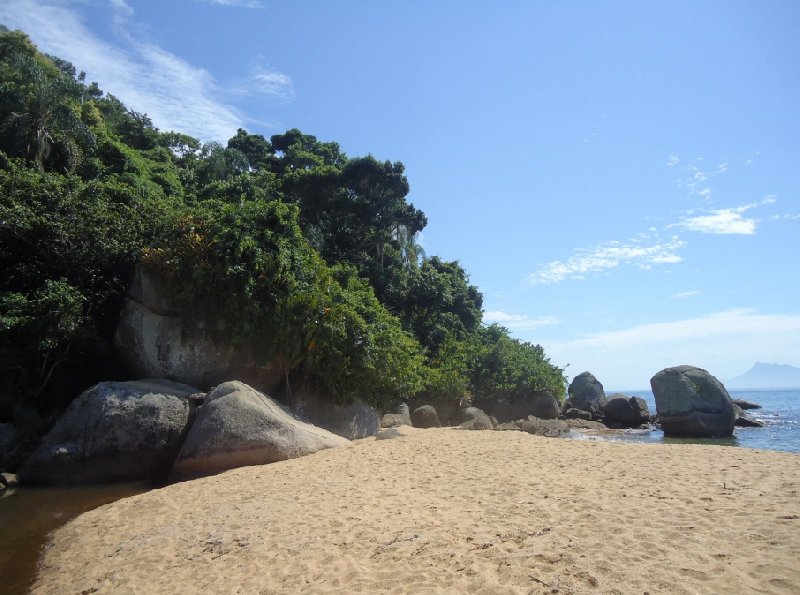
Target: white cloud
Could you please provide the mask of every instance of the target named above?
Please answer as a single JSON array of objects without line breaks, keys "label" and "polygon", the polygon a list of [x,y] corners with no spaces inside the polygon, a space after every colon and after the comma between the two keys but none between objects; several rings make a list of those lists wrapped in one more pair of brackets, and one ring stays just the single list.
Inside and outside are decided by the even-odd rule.
[{"label": "white cloud", "polygon": [[607,388],[646,388],[650,377],[663,368],[676,365],[689,364],[705,368],[720,379],[729,378],[745,372],[755,361],[775,361],[800,365],[800,314],[761,314],[752,309],[741,308],[703,315],[691,319],[640,325],[631,328],[598,333],[583,338],[567,341],[542,342],[546,352],[553,362],[561,365],[570,364],[570,374],[575,375],[585,370],[591,370]]},{"label": "white cloud", "polygon": [[279,71],[265,67],[260,66],[253,69],[251,76],[251,83],[247,86],[255,92],[284,99],[291,99],[294,95],[294,89],[291,77]]},{"label": "white cloud", "polygon": [[697,290],[692,290],[690,291],[680,292],[672,295],[671,298],[676,299],[685,299],[697,296],[702,294],[702,292]]},{"label": "white cloud", "polygon": [[529,330],[543,326],[548,326],[560,323],[556,316],[545,316],[533,317],[523,314],[512,314],[497,310],[495,311],[486,311],[483,315],[483,322],[487,324],[497,323],[513,331],[522,331]]},{"label": "white cloud", "polygon": [[680,160],[679,156],[673,153],[668,157],[667,164],[669,167],[673,167],[678,164]]},{"label": "white cloud", "polygon": [[[77,11],[57,3],[41,3],[28,0],[7,0],[0,4],[0,21],[13,28],[18,28],[28,33],[41,50],[72,62],[79,71],[86,71],[88,80],[97,81],[101,88],[115,95],[134,111],[147,113],[157,127],[165,130],[174,129],[207,140],[227,140],[243,123],[243,117],[230,105],[221,99],[222,91],[208,71],[193,65],[153,44],[142,42],[127,34],[121,34],[119,45],[112,45],[98,38],[85,26],[82,18]],[[116,15],[131,16],[133,11],[125,0],[110,0]]]},{"label": "white cloud", "polygon": [[[623,265],[629,265],[648,270],[654,265],[679,263],[682,259],[676,252],[687,245],[675,235],[665,242],[642,233],[639,236],[624,244],[616,241],[608,242],[589,250],[582,250],[565,261],[554,261],[541,266],[539,270],[529,276],[529,282],[536,284],[553,284],[568,279],[582,278],[586,274],[599,272],[617,268]],[[653,242],[648,245],[647,241]]]},{"label": "white cloud", "polygon": [[728,234],[751,235],[755,233],[757,225],[757,220],[743,217],[742,214],[761,205],[774,203],[776,199],[772,196],[768,196],[764,200],[733,208],[711,210],[710,214],[684,218],[679,222],[670,227],[680,227],[688,231],[693,231],[708,234]]},{"label": "white cloud", "polygon": [[257,0],[200,0],[201,2],[218,6],[227,7],[239,7],[260,9],[263,8],[263,4]]}]

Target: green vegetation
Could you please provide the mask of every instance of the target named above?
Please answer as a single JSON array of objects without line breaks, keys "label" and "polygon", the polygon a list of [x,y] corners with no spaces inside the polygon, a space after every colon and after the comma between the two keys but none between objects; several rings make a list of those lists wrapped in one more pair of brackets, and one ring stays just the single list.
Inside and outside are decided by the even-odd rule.
[{"label": "green vegetation", "polygon": [[454,399],[524,397],[534,391],[549,390],[562,397],[566,383],[561,369],[550,365],[541,347],[514,340],[502,326],[482,326],[482,296],[459,263],[426,256],[414,240],[427,223],[425,215],[406,200],[409,189],[402,163],[345,155],[336,143],[324,143],[295,129],[268,139],[240,129],[226,146],[156,129],[146,116],[132,111],[85,80],[70,63],[39,53],[24,34],[0,28],[0,371],[6,401],[33,405],[42,413],[65,406],[83,387],[125,373],[114,368],[112,341],[125,291],[137,259],[164,271],[178,305],[186,317],[223,316],[227,323],[222,339],[249,347],[264,361],[281,368],[288,388],[300,382],[341,403],[358,397],[380,407],[400,398]]}]

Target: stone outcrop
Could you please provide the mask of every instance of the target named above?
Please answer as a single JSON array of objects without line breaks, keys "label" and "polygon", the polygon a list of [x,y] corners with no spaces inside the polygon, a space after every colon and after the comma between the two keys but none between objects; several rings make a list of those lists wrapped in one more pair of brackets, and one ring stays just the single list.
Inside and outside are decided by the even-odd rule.
[{"label": "stone outcrop", "polygon": [[569,426],[564,420],[545,420],[530,416],[526,419],[522,419],[509,422],[501,423],[494,429],[502,431],[522,431],[531,434],[549,437],[560,437],[566,435],[569,431]]},{"label": "stone outcrop", "polygon": [[760,428],[765,426],[764,422],[756,419],[749,414],[734,400],[733,401],[736,418],[735,422],[735,426],[740,427]]},{"label": "stone outcrop", "polygon": [[330,432],[299,420],[277,402],[247,385],[236,380],[218,385],[206,396],[204,404],[198,409],[197,414],[173,467],[172,479],[181,479],[214,474],[237,467],[270,463],[311,454],[320,450],[347,444],[348,440]]},{"label": "stone outcrop", "polygon": [[432,405],[424,405],[415,409],[411,413],[411,419],[413,427],[427,429],[427,428],[440,427],[442,426],[438,416],[437,411]]},{"label": "stone outcrop", "polygon": [[497,418],[498,422],[503,423],[532,416],[542,419],[556,419],[560,413],[560,409],[558,401],[554,395],[547,391],[537,391],[523,398],[508,398],[493,400],[480,400],[476,401],[488,414]]},{"label": "stone outcrop", "polygon": [[476,407],[468,407],[459,410],[455,415],[453,421],[454,425],[464,429],[481,430],[489,430],[493,429],[493,425],[489,416],[485,414],[482,410]]},{"label": "stone outcrop", "polygon": [[407,403],[403,402],[399,402],[394,404],[390,407],[388,412],[383,415],[381,419],[381,428],[387,428],[396,427],[401,425],[412,426],[410,411]]},{"label": "stone outcrop", "polygon": [[651,386],[656,402],[657,413],[665,436],[704,437],[723,437],[732,435],[736,416],[734,406],[725,388],[718,380],[705,370],[691,366],[678,366],[661,370],[651,380]]},{"label": "stone outcrop", "polygon": [[180,446],[190,415],[189,395],[198,392],[196,388],[164,380],[142,380],[129,382],[101,382],[78,396],[20,469],[21,479],[26,483],[53,484],[69,484],[140,480],[162,478],[167,475]]},{"label": "stone outcrop", "polygon": [[377,410],[363,401],[357,400],[347,405],[334,404],[313,393],[302,391],[298,394],[294,394],[289,404],[292,412],[314,425],[327,430],[349,440],[358,439],[376,435],[381,426],[381,419]]},{"label": "stone outcrop", "polygon": [[570,398],[573,407],[580,410],[587,411],[592,414],[593,419],[602,419],[604,408],[606,404],[606,396],[602,384],[590,372],[586,371],[575,377],[569,386],[568,391]]},{"label": "stone outcrop", "polygon": [[169,284],[153,266],[139,263],[136,267],[126,298],[115,337],[115,344],[119,358],[133,377],[167,378],[207,390],[216,384],[235,378],[270,391],[284,380],[279,370],[259,363],[254,355],[246,350],[236,348],[225,339],[225,320],[209,320],[200,318],[188,322],[177,309],[168,291]]},{"label": "stone outcrop", "polygon": [[743,410],[760,409],[761,405],[742,399],[732,399],[732,402]]},{"label": "stone outcrop", "polygon": [[617,428],[633,428],[649,422],[649,411],[646,403],[643,399],[636,397],[628,397],[618,393],[613,395],[608,399],[604,409],[604,422],[608,427]]}]

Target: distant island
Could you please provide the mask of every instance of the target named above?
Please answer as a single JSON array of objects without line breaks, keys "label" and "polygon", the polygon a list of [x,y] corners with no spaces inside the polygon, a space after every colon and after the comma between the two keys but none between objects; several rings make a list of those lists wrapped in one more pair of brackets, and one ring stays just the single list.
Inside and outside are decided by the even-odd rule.
[{"label": "distant island", "polygon": [[800,387],[800,368],[786,364],[756,362],[750,370],[744,374],[728,380],[725,384],[727,388],[796,388]]}]

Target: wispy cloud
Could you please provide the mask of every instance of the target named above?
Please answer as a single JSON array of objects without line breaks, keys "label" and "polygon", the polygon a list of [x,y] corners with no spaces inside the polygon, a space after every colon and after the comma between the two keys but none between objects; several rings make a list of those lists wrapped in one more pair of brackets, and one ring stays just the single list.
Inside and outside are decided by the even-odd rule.
[{"label": "wispy cloud", "polygon": [[237,7],[259,9],[265,8],[259,0],[197,0],[202,3],[225,7]]},{"label": "wispy cloud", "polygon": [[708,234],[728,234],[751,235],[755,233],[757,225],[757,219],[742,217],[743,213],[762,205],[774,203],[776,199],[770,196],[761,201],[733,208],[711,210],[708,214],[683,218],[671,227],[678,227],[691,231]]},{"label": "wispy cloud", "polygon": [[545,326],[555,325],[559,323],[558,317],[552,316],[545,316],[533,317],[523,314],[513,314],[497,310],[484,312],[483,318],[483,322],[488,324],[497,323],[511,330],[523,331]]},{"label": "wispy cloud", "polygon": [[680,292],[672,295],[671,298],[676,299],[686,299],[697,296],[702,294],[702,292],[698,290],[692,290],[690,291]]},{"label": "wispy cloud", "polygon": [[706,160],[701,157],[685,162],[676,154],[672,152],[667,159],[667,167],[676,168],[681,172],[681,177],[675,180],[678,185],[686,188],[690,198],[698,198],[706,202],[710,201],[713,192],[710,186],[710,179],[728,171],[730,160],[726,158],[714,166],[710,167],[705,165]]},{"label": "wispy cloud", "polygon": [[579,279],[590,273],[595,273],[617,268],[624,265],[634,266],[641,269],[648,269],[655,265],[672,264],[681,262],[682,258],[677,252],[687,244],[675,236],[663,241],[657,235],[641,234],[635,238],[626,242],[611,241],[588,250],[578,250],[576,254],[564,261],[554,261],[541,266],[539,270],[529,276],[529,282],[536,284],[553,284],[569,279]]},{"label": "wispy cloud", "polygon": [[[133,18],[134,12],[126,0],[110,0],[113,21],[118,28],[117,42],[112,44],[100,39],[87,28],[78,9],[56,2],[34,2],[30,0],[7,0],[0,4],[0,22],[28,33],[40,49],[68,60],[87,73],[88,80],[96,81],[105,90],[114,94],[133,110],[146,113],[160,129],[174,129],[207,140],[225,141],[244,125],[245,118],[225,98],[227,92],[206,69],[194,65],[154,44],[136,38],[123,27],[125,20]],[[268,76],[259,83],[263,89],[281,89],[280,73],[273,72],[272,80]]]},{"label": "wispy cloud", "polygon": [[609,388],[645,388],[650,377],[663,368],[675,365],[690,364],[705,368],[721,379],[734,376],[746,370],[756,361],[779,361],[796,365],[800,364],[800,314],[762,314],[751,308],[737,308],[681,320],[645,324],[626,329],[598,333],[568,341],[543,342],[543,346],[553,361],[559,365],[570,364],[575,373],[589,369]]}]

